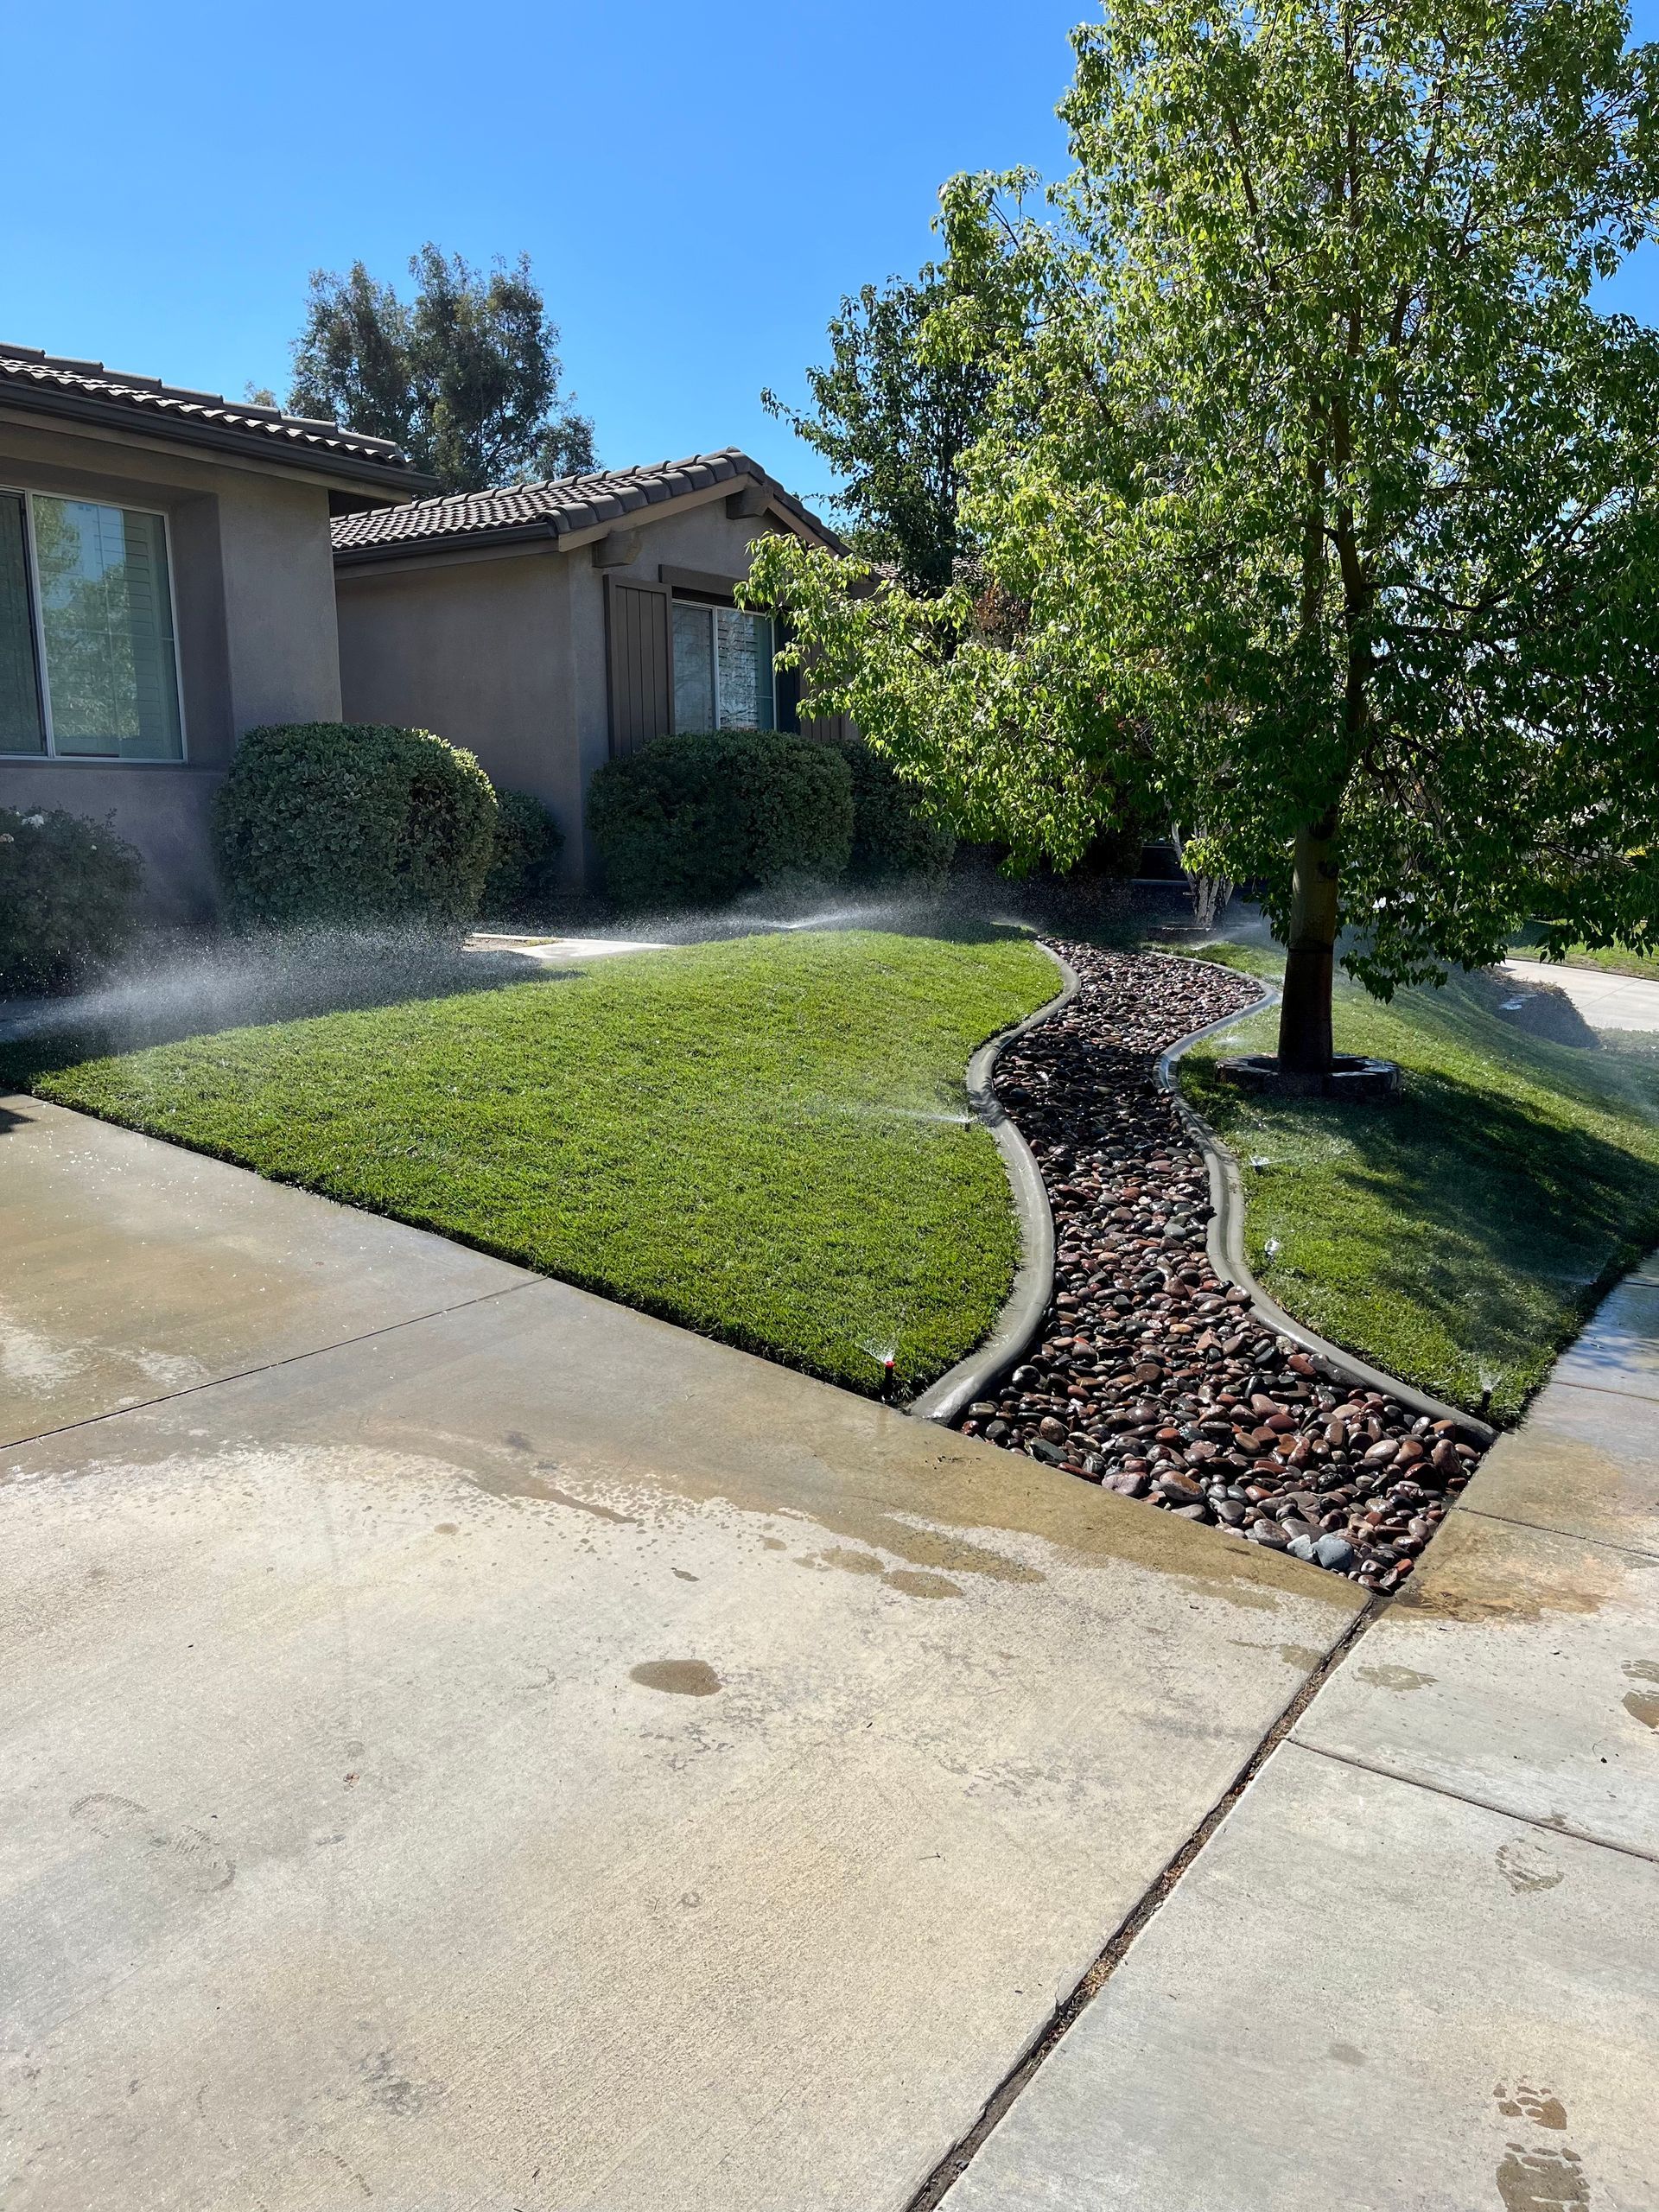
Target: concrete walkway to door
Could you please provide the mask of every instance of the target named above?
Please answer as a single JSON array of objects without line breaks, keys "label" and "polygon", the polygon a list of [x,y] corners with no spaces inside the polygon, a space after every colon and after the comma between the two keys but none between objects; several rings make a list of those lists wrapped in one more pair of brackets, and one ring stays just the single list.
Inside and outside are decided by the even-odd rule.
[{"label": "concrete walkway to door", "polygon": [[1652,1263],[1618,1288],[1559,1367],[1522,1428],[1491,1451],[1408,1586],[1341,1659],[1089,2009],[1027,2084],[944,2203],[949,2212],[1649,2212],[1659,2201],[1659,1272]]},{"label": "concrete walkway to door", "polygon": [[0,1103],[0,2053],[7,2212],[83,2212],[86,2206],[321,2212],[362,2204],[531,2212],[899,2212],[1248,1762],[1356,1616],[1351,1586],[451,1244],[23,1096]]}]

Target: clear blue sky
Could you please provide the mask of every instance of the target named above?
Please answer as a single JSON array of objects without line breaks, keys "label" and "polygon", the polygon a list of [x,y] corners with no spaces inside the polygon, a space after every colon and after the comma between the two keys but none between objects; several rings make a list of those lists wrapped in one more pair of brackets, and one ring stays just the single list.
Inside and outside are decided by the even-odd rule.
[{"label": "clear blue sky", "polygon": [[[740,443],[807,497],[829,489],[823,464],[759,406],[763,384],[800,398],[804,365],[823,358],[823,327],[842,293],[925,259],[938,183],[954,170],[1026,164],[1058,175],[1065,149],[1052,111],[1071,73],[1066,29],[1091,13],[1086,0],[733,0],[716,10],[680,0],[365,1],[321,11],[85,0],[73,10],[0,0],[9,172],[16,181],[0,238],[0,338],[234,394],[251,380],[283,392],[308,270],[364,259],[377,275],[400,280],[410,252],[429,238],[477,263],[527,250],[563,331],[566,372],[613,465]],[[1617,304],[1659,321],[1659,278],[1650,261],[1614,288]],[[1659,36],[1659,0],[1640,0],[1638,33]]]}]

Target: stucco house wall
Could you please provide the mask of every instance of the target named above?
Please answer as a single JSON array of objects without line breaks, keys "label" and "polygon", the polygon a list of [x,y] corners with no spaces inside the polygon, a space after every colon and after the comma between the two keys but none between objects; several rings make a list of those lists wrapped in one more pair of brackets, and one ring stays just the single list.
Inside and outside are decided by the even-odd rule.
[{"label": "stucco house wall", "polygon": [[[742,456],[721,456],[723,476],[664,503],[526,539],[515,507],[493,510],[493,493],[421,505],[429,509],[467,506],[468,528],[456,537],[373,542],[380,517],[336,526],[336,584],[343,709],[347,721],[413,722],[474,751],[497,786],[529,791],[552,808],[566,836],[561,863],[566,888],[579,889],[595,879],[594,858],[586,832],[584,798],[591,773],[611,755],[612,729],[606,580],[657,584],[665,569],[734,582],[747,573],[753,541],[769,531],[798,525],[794,502],[768,509],[761,494],[771,480]],[[491,516],[504,512],[503,542],[492,543]],[[594,480],[622,485],[637,472],[620,471]],[[751,505],[757,512],[733,515],[731,505]]]},{"label": "stucco house wall", "polygon": [[568,739],[577,721],[571,634],[571,563],[550,550],[407,564],[384,572],[342,573],[337,580],[339,655],[344,716],[348,721],[397,724],[430,729],[454,744],[472,748],[497,786],[531,791],[550,807],[568,832],[579,817],[582,779]]},{"label": "stucco house wall", "polygon": [[[341,704],[330,531],[331,511],[344,499],[396,496],[379,486],[366,495],[348,460],[321,467],[293,465],[273,437],[271,456],[200,451],[190,442],[205,432],[199,409],[160,430],[133,404],[130,422],[85,422],[10,398],[5,372],[16,365],[0,347],[0,487],[159,512],[166,519],[185,757],[180,761],[56,757],[0,752],[0,806],[107,817],[144,857],[149,909],[164,918],[200,918],[215,905],[209,828],[211,803],[243,731],[261,722],[340,719]],[[102,372],[88,406],[117,412],[123,387]],[[82,379],[63,376],[45,389],[60,408],[73,410]],[[270,430],[274,410],[265,410],[252,435]],[[153,406],[157,386],[134,385]],[[394,473],[378,464],[365,476]],[[410,472],[411,490],[426,481]]]}]

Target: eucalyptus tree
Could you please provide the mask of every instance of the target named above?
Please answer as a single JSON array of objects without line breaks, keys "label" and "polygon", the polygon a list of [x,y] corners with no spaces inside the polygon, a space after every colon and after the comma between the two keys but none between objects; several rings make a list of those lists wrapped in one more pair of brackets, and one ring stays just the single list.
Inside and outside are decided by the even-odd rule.
[{"label": "eucalyptus tree", "polygon": [[976,578],[927,601],[779,539],[762,549],[753,588],[787,603],[817,697],[847,712],[968,831],[1067,865],[1120,792],[1188,826],[1188,865],[1260,882],[1288,951],[1279,1057],[1292,1070],[1329,1067],[1333,952],[1376,994],[1495,958],[1529,912],[1592,944],[1646,934],[1659,915],[1659,538],[1655,537],[1659,342],[1647,327],[1596,308],[1592,289],[1653,232],[1659,191],[1653,48],[1632,47],[1621,0],[1114,0],[1103,23],[1075,33],[1076,78],[1062,107],[1076,168],[1033,212],[1031,177],[958,178],[942,194],[953,298],[929,322],[928,346],[992,371],[987,431],[963,457],[963,516],[980,562]]},{"label": "eucalyptus tree", "polygon": [[553,478],[594,468],[594,424],[562,396],[558,337],[526,256],[483,272],[429,243],[408,264],[416,288],[407,301],[356,262],[346,275],[312,272],[303,330],[295,344],[289,405],[300,413],[335,416],[361,432],[389,437],[447,491],[480,489],[512,480]]}]

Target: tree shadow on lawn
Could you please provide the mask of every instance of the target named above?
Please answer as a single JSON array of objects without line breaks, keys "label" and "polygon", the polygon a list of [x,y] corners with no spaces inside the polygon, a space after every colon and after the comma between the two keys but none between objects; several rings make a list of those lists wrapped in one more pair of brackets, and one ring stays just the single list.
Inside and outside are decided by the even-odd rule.
[{"label": "tree shadow on lawn", "polygon": [[415,933],[309,931],[200,940],[134,962],[83,994],[15,1006],[0,1023],[0,1084],[26,1090],[38,1077],[88,1061],[231,1030],[533,984],[575,982],[585,972],[581,967],[559,968],[508,950],[465,950],[452,938]]},{"label": "tree shadow on lawn", "polygon": [[[1274,1109],[1274,1120],[1333,1153],[1334,1202],[1317,1232],[1351,1244],[1355,1269],[1342,1286],[1402,1302],[1432,1323],[1463,1354],[1471,1376],[1497,1383],[1502,1368],[1516,1370],[1520,1382],[1500,1390],[1493,1410],[1512,1415],[1554,1352],[1571,1338],[1611,1282],[1659,1241],[1659,1165],[1591,1130],[1563,1125],[1517,1103],[1437,1072],[1414,1072],[1404,1098],[1368,1107],[1314,1100]],[[1396,1238],[1379,1235],[1378,1209],[1400,1227]],[[1344,1187],[1355,1199],[1352,1218],[1342,1200]]]}]

